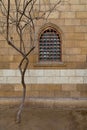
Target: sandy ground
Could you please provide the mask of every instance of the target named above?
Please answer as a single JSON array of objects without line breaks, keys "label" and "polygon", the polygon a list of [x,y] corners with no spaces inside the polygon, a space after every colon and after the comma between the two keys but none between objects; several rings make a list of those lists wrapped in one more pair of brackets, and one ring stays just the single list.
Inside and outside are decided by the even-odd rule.
[{"label": "sandy ground", "polygon": [[12,106],[4,105],[6,106],[0,105],[0,130],[87,130],[87,110],[80,110],[76,109],[72,110],[65,109],[59,108],[61,109],[55,108],[57,109],[43,108],[35,107],[25,106],[24,110],[22,114],[22,119],[20,124],[17,124],[15,121],[16,112],[18,107],[19,106],[10,105]]}]

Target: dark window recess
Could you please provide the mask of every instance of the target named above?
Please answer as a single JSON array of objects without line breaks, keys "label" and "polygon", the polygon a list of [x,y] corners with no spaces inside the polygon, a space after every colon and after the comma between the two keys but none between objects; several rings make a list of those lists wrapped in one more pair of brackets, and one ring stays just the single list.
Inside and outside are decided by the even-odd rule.
[{"label": "dark window recess", "polygon": [[42,61],[61,61],[61,42],[59,34],[53,29],[48,29],[44,31],[42,35],[41,33],[39,44],[39,60]]}]

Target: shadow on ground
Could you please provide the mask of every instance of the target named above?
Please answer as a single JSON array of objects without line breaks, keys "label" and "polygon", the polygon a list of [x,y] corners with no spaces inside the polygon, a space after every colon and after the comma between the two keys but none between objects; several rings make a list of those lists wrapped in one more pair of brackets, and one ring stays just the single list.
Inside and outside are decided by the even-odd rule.
[{"label": "shadow on ground", "polygon": [[54,109],[46,108],[28,107],[30,106],[25,107],[23,112],[22,115],[22,119],[20,124],[16,124],[15,121],[15,117],[18,106],[0,106],[0,130],[87,130],[87,110],[74,110]]}]

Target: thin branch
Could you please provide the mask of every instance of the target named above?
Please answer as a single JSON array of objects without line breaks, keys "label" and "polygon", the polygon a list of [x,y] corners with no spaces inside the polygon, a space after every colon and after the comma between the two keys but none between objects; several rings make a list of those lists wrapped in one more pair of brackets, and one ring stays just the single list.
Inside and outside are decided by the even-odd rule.
[{"label": "thin branch", "polygon": [[47,16],[46,20],[47,20],[49,16],[56,7],[58,5],[61,3],[61,0],[60,0],[52,7],[54,8],[51,8],[48,15]]},{"label": "thin branch", "polygon": [[23,13],[20,17],[18,21],[18,25],[19,24],[27,8],[29,4],[32,0],[31,0],[27,2],[26,1],[25,9],[24,7]]},{"label": "thin branch", "polygon": [[7,40],[8,44],[11,46],[18,52],[23,56],[24,56],[24,53],[17,48],[12,42],[11,40]]},{"label": "thin branch", "polygon": [[[3,0],[0,1],[1,3],[1,12],[3,16],[7,18],[8,8],[7,6],[7,9],[3,1]],[[10,11],[9,13],[9,17],[10,21],[14,21],[13,17],[10,15]],[[3,13],[2,6],[4,8],[4,12]],[[7,13],[4,13],[5,12]]]},{"label": "thin branch", "polygon": [[8,0],[8,4],[7,17],[7,42],[9,38],[9,20],[10,8],[10,0]]}]

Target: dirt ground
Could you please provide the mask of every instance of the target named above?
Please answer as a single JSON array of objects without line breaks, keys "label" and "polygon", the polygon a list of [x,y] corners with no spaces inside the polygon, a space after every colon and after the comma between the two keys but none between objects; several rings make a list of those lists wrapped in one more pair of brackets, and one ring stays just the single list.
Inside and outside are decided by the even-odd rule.
[{"label": "dirt ground", "polygon": [[2,106],[1,104],[0,109],[0,130],[87,130],[87,110],[73,110],[59,109],[42,108],[36,107],[37,108],[33,107],[25,106],[24,110],[22,114],[22,119],[20,124],[15,123],[15,117],[18,106]]}]

